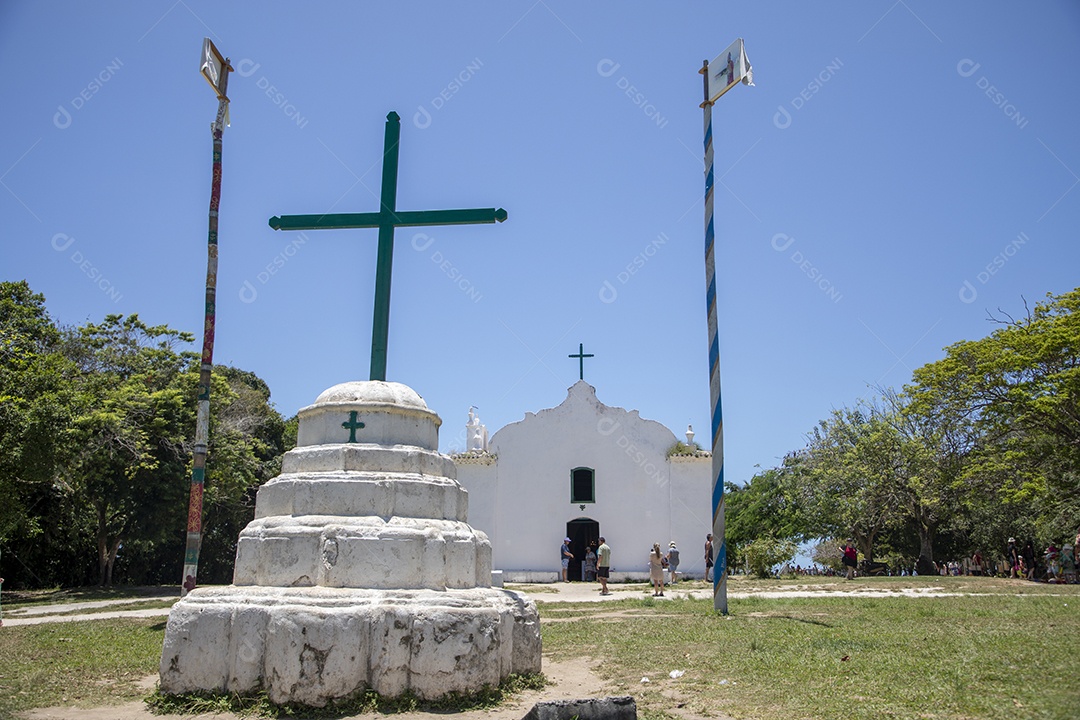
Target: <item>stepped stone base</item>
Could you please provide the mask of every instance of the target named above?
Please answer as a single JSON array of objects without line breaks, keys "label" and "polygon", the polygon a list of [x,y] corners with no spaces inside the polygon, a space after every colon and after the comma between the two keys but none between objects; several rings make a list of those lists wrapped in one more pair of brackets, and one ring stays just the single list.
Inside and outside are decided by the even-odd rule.
[{"label": "stepped stone base", "polygon": [[381,590],[319,587],[291,588],[233,586],[195,589],[170,611],[160,669],[160,688],[166,693],[212,690],[242,693],[265,689],[273,703],[293,702],[319,706],[367,687],[387,697],[410,691],[422,699],[434,699],[452,692],[472,692],[486,685],[495,685],[512,673],[537,673],[541,668],[539,621],[535,604],[519,593],[491,588],[452,590]]}]

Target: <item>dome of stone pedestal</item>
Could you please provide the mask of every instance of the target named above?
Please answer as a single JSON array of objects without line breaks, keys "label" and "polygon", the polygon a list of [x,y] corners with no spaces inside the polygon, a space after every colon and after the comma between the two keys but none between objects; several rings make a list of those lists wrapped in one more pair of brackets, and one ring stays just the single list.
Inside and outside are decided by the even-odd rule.
[{"label": "dome of stone pedestal", "polygon": [[[439,427],[442,421],[413,389],[400,383],[380,381],[354,381],[333,386],[320,394],[315,403],[298,411],[299,423],[297,441],[298,447],[353,442],[386,446],[407,445],[437,451]],[[359,423],[354,432],[344,425]]]},{"label": "dome of stone pedestal", "polygon": [[411,388],[401,383],[381,381],[351,381],[333,386],[322,392],[313,405],[320,405],[338,403],[382,403],[427,410],[428,408],[422,397]]}]

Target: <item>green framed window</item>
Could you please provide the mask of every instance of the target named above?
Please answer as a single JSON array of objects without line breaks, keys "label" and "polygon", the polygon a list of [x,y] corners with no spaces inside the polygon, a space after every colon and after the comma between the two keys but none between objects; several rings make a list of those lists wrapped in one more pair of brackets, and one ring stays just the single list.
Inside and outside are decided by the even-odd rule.
[{"label": "green framed window", "polygon": [[579,467],[571,470],[571,474],[570,503],[595,503],[595,469],[584,467]]}]

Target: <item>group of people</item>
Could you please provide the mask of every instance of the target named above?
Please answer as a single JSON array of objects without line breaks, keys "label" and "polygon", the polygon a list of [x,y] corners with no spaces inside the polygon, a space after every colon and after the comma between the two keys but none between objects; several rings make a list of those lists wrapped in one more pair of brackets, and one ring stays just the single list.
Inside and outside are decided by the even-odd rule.
[{"label": "group of people", "polygon": [[[610,595],[607,586],[610,570],[611,549],[607,544],[604,537],[600,536],[597,541],[601,544],[597,547],[594,543],[590,543],[587,548],[583,564],[585,579],[590,582],[599,581],[602,595]],[[571,538],[565,537],[560,550],[560,555],[562,570],[562,578],[564,582],[570,582],[568,575],[569,562],[575,558],[570,549]]]},{"label": "group of people", "polygon": [[[1080,546],[1080,533],[1078,531],[1074,545],[1066,541],[1060,548],[1051,541],[1046,549],[1037,555],[1032,542],[1028,540],[1021,549],[1014,538],[1009,537],[1006,553],[1006,561],[1009,567],[1009,577],[1038,581],[1043,580],[1047,582],[1072,584],[1078,582],[1076,548]],[[1043,571],[1039,572],[1040,559]]]},{"label": "group of people", "polygon": [[[665,572],[669,574],[667,584],[676,585],[680,560],[680,552],[675,541],[671,541],[666,552],[662,552],[659,543],[654,543],[648,557],[650,580],[653,586],[653,596],[664,596]],[[595,542],[588,544],[582,563],[583,579],[588,582],[599,581],[601,585],[601,595],[608,595],[607,581],[610,575],[610,564],[611,548],[607,545],[605,537],[598,537],[599,547]],[[560,557],[563,582],[570,582],[569,565],[576,558],[571,550],[571,537],[565,537],[560,550]],[[704,556],[706,567],[706,580],[710,582],[714,560],[712,535],[708,534],[705,541]]]},{"label": "group of people", "polygon": [[662,554],[658,543],[654,543],[648,557],[649,564],[650,580],[653,586],[653,596],[664,596],[664,571],[670,572],[670,580],[668,584],[675,585],[677,578],[677,570],[680,560],[680,553],[675,542],[671,540],[667,554]]},{"label": "group of people", "polygon": [[[975,551],[971,557],[962,560],[934,561],[930,564],[936,574],[943,576],[995,576],[1055,583],[1078,583],[1076,548],[1080,548],[1080,531],[1074,543],[1065,542],[1060,548],[1053,541],[1041,552],[1037,551],[1033,542],[1029,540],[1021,546],[1013,537],[1008,538],[1004,561],[985,560],[980,551]],[[857,556],[852,540],[842,546],[841,560],[847,578],[851,578],[856,574]],[[890,569],[886,573],[892,575],[919,575],[916,569]]]}]

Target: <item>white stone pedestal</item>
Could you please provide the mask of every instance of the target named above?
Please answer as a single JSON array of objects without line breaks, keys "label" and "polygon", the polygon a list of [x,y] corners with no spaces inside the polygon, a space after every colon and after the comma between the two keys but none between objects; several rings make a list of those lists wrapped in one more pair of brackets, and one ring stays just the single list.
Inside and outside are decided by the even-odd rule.
[{"label": "white stone pedestal", "polygon": [[426,700],[496,684],[511,673],[539,673],[541,645],[536,604],[517,593],[491,587],[491,547],[486,535],[467,525],[467,492],[457,484],[454,464],[436,450],[439,419],[413,390],[398,383],[371,381],[336,385],[299,413],[298,446],[284,457],[282,473],[258,490],[255,518],[240,535],[232,587],[196,589],[175,605],[169,616],[160,671],[162,692],[205,690],[242,693],[265,688],[274,703],[296,702],[319,706],[367,687],[390,697],[409,691]]}]

